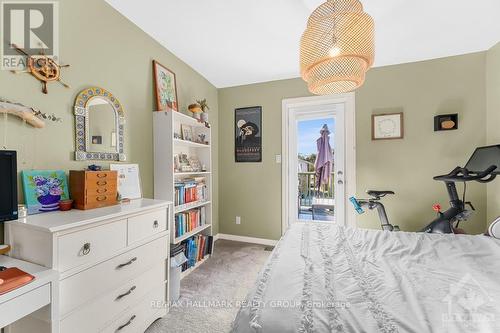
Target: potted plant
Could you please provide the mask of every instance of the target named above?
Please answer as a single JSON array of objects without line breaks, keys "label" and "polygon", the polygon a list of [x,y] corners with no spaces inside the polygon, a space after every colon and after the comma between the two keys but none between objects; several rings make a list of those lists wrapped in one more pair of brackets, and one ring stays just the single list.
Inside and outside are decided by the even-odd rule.
[{"label": "potted plant", "polygon": [[200,120],[200,116],[203,111],[201,107],[198,103],[196,103],[188,106],[189,111],[192,112],[192,117],[198,120]]},{"label": "potted plant", "polygon": [[210,109],[207,103],[207,100],[205,99],[201,100],[198,100],[197,102],[200,107],[202,111],[201,116],[201,120],[204,122],[208,122],[208,110]]}]

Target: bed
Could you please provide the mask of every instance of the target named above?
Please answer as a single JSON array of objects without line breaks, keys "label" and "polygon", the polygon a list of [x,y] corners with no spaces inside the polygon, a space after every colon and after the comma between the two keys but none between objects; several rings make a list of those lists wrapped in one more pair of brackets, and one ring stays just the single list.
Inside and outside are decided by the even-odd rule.
[{"label": "bed", "polygon": [[484,236],[444,235],[366,230],[343,227],[330,223],[295,223],[285,234],[277,245],[260,273],[256,284],[242,303],[232,327],[232,333],[336,332],[500,332],[500,240]]}]

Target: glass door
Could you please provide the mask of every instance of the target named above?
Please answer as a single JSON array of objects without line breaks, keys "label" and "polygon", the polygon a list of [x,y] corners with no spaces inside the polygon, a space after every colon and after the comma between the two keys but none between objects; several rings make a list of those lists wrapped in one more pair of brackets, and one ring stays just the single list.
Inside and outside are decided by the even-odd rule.
[{"label": "glass door", "polygon": [[344,179],[345,173],[344,164],[344,104],[335,104],[322,109],[316,109],[311,107],[293,110],[292,115],[293,119],[290,123],[291,148],[288,162],[290,166],[289,170],[290,174],[288,178],[291,182],[290,186],[289,205],[290,209],[289,216],[296,221],[305,222],[325,221],[332,222],[343,220],[345,215],[344,210],[345,196]]}]

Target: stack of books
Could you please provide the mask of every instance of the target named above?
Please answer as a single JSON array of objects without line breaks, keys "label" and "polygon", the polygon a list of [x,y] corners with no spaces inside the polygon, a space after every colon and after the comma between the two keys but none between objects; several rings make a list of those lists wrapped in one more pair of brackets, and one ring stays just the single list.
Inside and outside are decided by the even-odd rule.
[{"label": "stack of books", "polygon": [[205,178],[201,177],[202,178],[194,178],[184,179],[180,180],[175,183],[175,205],[178,206],[186,204],[191,202],[202,201],[206,201],[208,198],[208,192],[207,187],[205,183]]},{"label": "stack of books", "polygon": [[194,209],[179,213],[175,215],[175,238],[179,237],[203,225],[205,225],[206,221],[206,207],[199,207],[201,208]]},{"label": "stack of books", "polygon": [[204,259],[212,253],[213,237],[211,236],[200,235],[196,235],[186,240],[179,244],[180,246],[179,248],[183,250],[188,260],[183,266],[182,269],[183,271],[196,265],[196,263]]}]

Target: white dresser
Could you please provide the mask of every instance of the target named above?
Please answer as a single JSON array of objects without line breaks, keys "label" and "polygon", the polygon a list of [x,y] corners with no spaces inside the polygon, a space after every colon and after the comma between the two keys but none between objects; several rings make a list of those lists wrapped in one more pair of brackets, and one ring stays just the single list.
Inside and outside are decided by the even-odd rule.
[{"label": "white dresser", "polygon": [[[54,269],[60,273],[58,309],[59,313],[61,333],[126,332],[132,333],[143,332],[153,321],[167,314],[168,288],[167,284],[169,264],[169,215],[170,203],[151,199],[141,199],[125,204],[85,211],[74,210],[33,215],[25,219],[7,222],[5,226],[5,237],[7,242],[13,246],[11,256]],[[49,332],[49,326],[42,311],[13,324],[7,331],[12,333]]]}]

